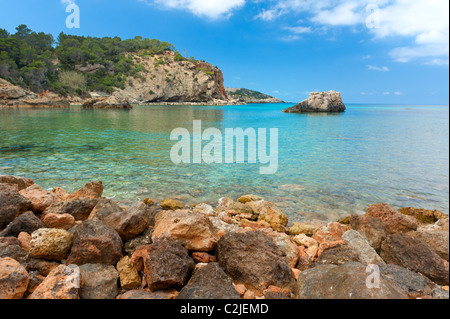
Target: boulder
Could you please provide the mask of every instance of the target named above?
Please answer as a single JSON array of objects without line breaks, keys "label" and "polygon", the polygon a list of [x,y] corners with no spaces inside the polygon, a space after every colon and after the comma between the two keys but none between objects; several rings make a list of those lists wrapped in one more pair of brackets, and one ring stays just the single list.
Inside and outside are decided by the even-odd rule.
[{"label": "boulder", "polygon": [[434,250],[426,243],[418,239],[402,233],[397,233],[390,236],[382,243],[381,256],[386,263],[397,265],[415,272],[421,273],[438,284],[445,285],[449,285],[449,267],[447,262],[434,252]]},{"label": "boulder", "polygon": [[25,268],[21,265],[15,260],[7,257],[8,258],[0,258],[0,300],[5,299],[21,299],[27,290],[28,285],[29,281],[29,276]]},{"label": "boulder", "polygon": [[31,246],[31,236],[30,234],[25,232],[21,232],[17,237],[20,242],[20,246],[27,251],[29,251]]},{"label": "boulder", "polygon": [[166,199],[162,201],[160,205],[163,210],[175,210],[182,209],[184,208],[184,204],[181,202],[177,200],[171,199]]},{"label": "boulder", "polygon": [[211,222],[208,217],[202,214],[189,211],[165,211],[158,214],[155,219],[155,226],[152,238],[155,241],[160,238],[167,237],[173,238],[181,242],[186,249],[196,251],[212,251],[217,245],[219,238]]},{"label": "boulder", "polygon": [[261,197],[256,195],[250,194],[249,195],[245,195],[241,196],[238,200],[240,203],[244,204],[255,201],[258,201],[265,200]]},{"label": "boulder", "polygon": [[97,220],[104,221],[106,224],[105,220],[108,216],[113,215],[119,215],[123,214],[124,210],[117,204],[112,200],[110,199],[102,199],[98,200],[97,204],[93,209],[89,216],[88,220]]},{"label": "boulder", "polygon": [[352,249],[358,254],[358,258],[360,262],[367,265],[376,264],[384,264],[383,260],[372,247],[364,236],[358,232],[354,230],[350,230],[343,234],[343,239],[349,246]]},{"label": "boulder", "polygon": [[262,200],[260,201],[252,201],[245,204],[250,207],[258,216],[258,220],[267,222],[270,226],[270,227],[276,231],[284,232],[286,227],[288,223],[288,218],[274,203]]},{"label": "boulder", "polygon": [[449,231],[439,230],[435,230],[419,229],[418,231],[409,233],[410,235],[423,241],[429,245],[439,256],[449,262]]},{"label": "boulder", "polygon": [[34,258],[58,261],[65,260],[69,255],[72,246],[73,240],[73,235],[67,231],[60,229],[52,229],[42,228],[32,233],[31,237],[30,246],[30,256]]},{"label": "boulder", "polygon": [[280,233],[270,230],[268,231],[262,231],[274,240],[274,242],[280,249],[286,257],[286,261],[289,267],[293,268],[297,265],[299,258],[299,252],[298,247],[291,239],[288,235],[284,233]]},{"label": "boulder", "polygon": [[54,228],[68,230],[72,228],[75,224],[75,219],[72,215],[68,214],[59,214],[49,213],[51,214],[46,214],[43,220],[44,223],[47,228]]},{"label": "boulder", "polygon": [[79,267],[81,276],[81,288],[79,291],[80,299],[114,299],[118,294],[118,284],[119,274],[114,266],[99,264],[86,264]]},{"label": "boulder", "polygon": [[34,184],[33,180],[26,178],[21,177],[4,175],[0,175],[0,184],[8,184],[12,186],[17,187],[17,190],[20,191],[25,189],[29,187]]},{"label": "boulder", "polygon": [[132,256],[132,263],[137,270],[145,273],[148,285],[150,290],[155,291],[175,287],[184,286],[187,282],[195,265],[194,260],[190,257],[187,249],[173,239],[161,239],[148,246],[140,246]]},{"label": "boulder", "polygon": [[114,96],[111,96],[107,97],[101,97],[90,99],[89,99],[82,104],[82,108],[87,109],[120,109],[129,110],[133,108],[129,101],[125,99],[122,99]]},{"label": "boulder", "polygon": [[197,299],[218,299],[223,300],[240,299],[240,296],[235,289],[231,279],[220,267],[218,263],[209,263],[209,264],[196,268],[191,278],[186,286],[182,289],[176,299],[192,300]]},{"label": "boulder", "polygon": [[34,291],[27,299],[79,299],[80,279],[80,270],[78,266],[74,265],[61,265],[51,271],[45,279]]},{"label": "boulder", "polygon": [[16,187],[6,184],[0,184],[0,230],[2,230],[19,215],[27,211],[31,204],[29,200],[18,193]]},{"label": "boulder", "polygon": [[317,258],[318,256],[318,250],[319,250],[317,246],[312,246],[307,248],[304,246],[300,246],[299,249],[299,260],[297,265],[296,268],[297,269],[301,271],[305,270],[313,266],[313,264]]},{"label": "boulder", "polygon": [[141,286],[142,282],[141,278],[138,272],[134,267],[131,260],[130,256],[125,256],[118,262],[116,267],[119,273],[120,282],[121,288],[126,290],[135,289]]},{"label": "boulder", "polygon": [[153,243],[152,239],[153,231],[153,227],[148,227],[141,235],[137,237],[127,241],[124,244],[124,249],[127,255],[131,257],[139,246],[151,245]]},{"label": "boulder", "polygon": [[342,100],[341,93],[333,91],[327,92],[315,92],[310,94],[309,98],[294,106],[286,109],[282,112],[289,113],[299,113],[322,112],[345,112],[346,108]]},{"label": "boulder", "polygon": [[114,265],[119,261],[122,256],[123,243],[120,237],[114,229],[100,221],[85,221],[80,225],[78,226],[74,234],[74,242],[67,263],[70,263],[80,265],[91,263],[92,264],[105,264]]},{"label": "boulder", "polygon": [[388,235],[386,226],[380,219],[368,216],[364,216],[359,219],[358,224],[354,229],[364,235],[368,241],[371,247],[375,249],[377,252],[380,251],[382,242],[385,240]]},{"label": "boulder", "polygon": [[422,224],[435,224],[440,218],[437,217],[442,216],[443,213],[439,211],[435,210],[430,210],[411,208],[413,207],[408,207],[406,208],[402,208],[398,211],[405,215],[411,216],[417,219],[418,222]]},{"label": "boulder", "polygon": [[30,234],[39,229],[45,227],[45,224],[37,217],[31,212],[27,212],[15,218],[0,234],[0,237],[16,237],[22,232]]},{"label": "boulder", "polygon": [[201,213],[207,216],[217,216],[217,214],[214,210],[213,207],[205,203],[200,203],[194,207],[193,212],[197,213]]},{"label": "boulder", "polygon": [[290,227],[288,231],[289,235],[293,235],[294,236],[303,234],[307,236],[312,237],[319,227],[318,226],[310,225],[302,223],[294,223],[292,227]]},{"label": "boulder", "polygon": [[293,272],[286,262],[286,257],[280,249],[274,242],[273,239],[258,231],[251,231],[242,233],[229,233],[223,236],[220,241],[217,250],[217,256],[221,267],[234,281],[240,284],[244,284],[248,287],[260,292],[261,293],[271,285],[284,288],[292,289],[295,280]]},{"label": "boulder", "polygon": [[370,272],[368,272],[367,266],[357,262],[350,262],[340,266],[332,265],[321,265],[304,271],[300,274],[297,282],[296,297],[299,299],[407,299],[408,297],[405,291],[404,291],[392,281],[387,279],[380,275],[379,280],[379,287],[368,285]]},{"label": "boulder", "polygon": [[29,254],[26,250],[21,247],[20,242],[17,238],[11,237],[0,237],[0,258],[4,258],[9,257],[15,260],[24,266],[29,260]]},{"label": "boulder", "polygon": [[92,182],[88,183],[83,187],[71,194],[66,198],[66,201],[71,201],[77,199],[85,198],[90,199],[96,199],[101,198],[103,191],[103,185],[101,181],[95,181],[97,182]]},{"label": "boulder", "polygon": [[60,198],[55,194],[48,191],[43,190],[39,185],[35,184],[25,189],[20,191],[19,193],[26,198],[28,198],[31,202],[30,210],[36,213],[41,213],[53,203],[56,201],[60,201]]},{"label": "boulder", "polygon": [[400,232],[406,233],[408,232],[417,230],[418,226],[418,221],[414,217],[410,216],[404,215],[396,210],[392,207],[383,203],[370,206],[365,216],[370,217],[378,218],[385,224],[388,234],[394,234]]},{"label": "boulder", "polygon": [[75,199],[77,200],[58,202],[54,203],[43,212],[43,219],[48,214],[69,214],[73,216],[76,221],[83,221],[88,219],[92,211],[97,204],[100,199],[93,199],[83,198],[81,199]]},{"label": "boulder", "polygon": [[347,244],[343,244],[324,250],[322,253],[315,261],[315,265],[322,265],[326,264],[333,265],[341,265],[345,264],[349,262],[360,262],[359,254],[354,250]]}]

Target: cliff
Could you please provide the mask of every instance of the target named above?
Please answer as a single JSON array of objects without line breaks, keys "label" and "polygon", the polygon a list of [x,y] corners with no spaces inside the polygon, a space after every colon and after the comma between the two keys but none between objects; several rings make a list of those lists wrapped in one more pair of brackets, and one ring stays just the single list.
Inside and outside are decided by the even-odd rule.
[{"label": "cliff", "polygon": [[294,106],[284,110],[283,112],[288,113],[298,113],[321,112],[344,112],[346,109],[341,97],[341,93],[333,91],[327,92],[315,92],[310,94],[309,98]]},{"label": "cliff", "polygon": [[243,103],[252,104],[275,103],[284,103],[284,101],[274,97],[264,94],[260,92],[246,89],[242,88],[226,88],[227,95],[231,98]]}]

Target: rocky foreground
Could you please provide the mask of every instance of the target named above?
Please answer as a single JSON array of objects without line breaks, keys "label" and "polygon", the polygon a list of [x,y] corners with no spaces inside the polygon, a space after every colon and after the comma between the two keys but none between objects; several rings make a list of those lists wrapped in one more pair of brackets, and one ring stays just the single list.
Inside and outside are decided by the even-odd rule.
[{"label": "rocky foreground", "polygon": [[[102,196],[103,186],[101,182],[92,182],[71,194],[59,187],[47,192],[28,178],[0,175],[0,299],[260,299],[433,299],[449,298],[449,217],[441,212],[406,208],[398,211],[386,204],[372,205],[364,216],[353,215],[340,222],[333,222],[325,225],[289,224],[288,219],[274,204],[254,195],[244,195],[236,202],[229,198],[221,198],[215,208],[203,202],[190,208],[178,201],[169,199],[157,204],[148,198],[125,208]],[[376,264],[380,274],[379,286],[368,288],[367,282],[371,282],[368,264]]]}]

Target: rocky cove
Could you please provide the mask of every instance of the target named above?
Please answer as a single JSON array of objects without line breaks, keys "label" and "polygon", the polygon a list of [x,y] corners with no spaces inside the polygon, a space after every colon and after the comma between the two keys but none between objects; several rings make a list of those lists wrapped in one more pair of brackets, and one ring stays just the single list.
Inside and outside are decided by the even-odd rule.
[{"label": "rocky cove", "polygon": [[[216,205],[201,203],[190,206],[171,198],[157,202],[147,198],[122,208],[116,201],[103,197],[103,182],[90,182],[72,194],[61,188],[45,190],[28,178],[0,175],[0,299],[300,299],[448,299],[449,271],[449,217],[441,212],[408,207],[398,210],[386,204],[376,204],[369,207],[364,215],[351,215],[337,222],[290,223],[286,215],[275,204],[255,195],[244,195],[239,198],[220,198]],[[374,278],[373,285],[368,285],[368,278]]]}]

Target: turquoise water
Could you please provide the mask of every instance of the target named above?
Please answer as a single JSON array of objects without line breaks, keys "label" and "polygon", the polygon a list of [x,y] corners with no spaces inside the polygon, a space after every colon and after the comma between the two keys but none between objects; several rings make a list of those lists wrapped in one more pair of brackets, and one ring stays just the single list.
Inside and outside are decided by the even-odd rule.
[{"label": "turquoise water", "polygon": [[[0,174],[19,175],[29,177],[46,189],[60,186],[72,191],[92,180],[102,180],[105,185],[105,196],[125,201],[150,197],[158,201],[168,197],[176,197],[190,204],[202,201],[215,202],[222,196],[236,197],[249,193],[259,194],[274,202],[295,221],[314,218],[323,219],[335,219],[348,213],[363,213],[371,203],[387,202],[397,208],[409,206],[449,211],[449,106],[401,106],[349,105],[346,114],[285,114],[280,111],[290,105],[265,105],[209,107],[169,106],[137,106],[131,111],[94,111],[73,107],[69,110],[0,110]],[[260,164],[173,164],[170,158],[170,151],[175,142],[170,140],[169,135],[174,128],[184,127],[192,131],[192,120],[202,120],[204,128],[215,127],[223,131],[227,128],[279,128],[279,169],[275,175],[259,175]]]}]

